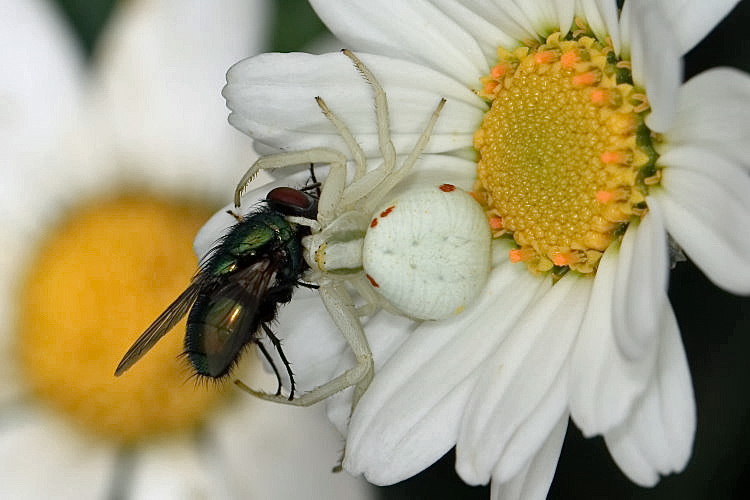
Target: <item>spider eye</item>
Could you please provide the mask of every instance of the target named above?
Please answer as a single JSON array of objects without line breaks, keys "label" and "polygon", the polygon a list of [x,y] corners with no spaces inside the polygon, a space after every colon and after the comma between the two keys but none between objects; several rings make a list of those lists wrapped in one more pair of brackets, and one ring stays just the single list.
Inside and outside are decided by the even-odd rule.
[{"label": "spider eye", "polygon": [[300,190],[288,187],[278,187],[271,190],[266,196],[266,200],[272,208],[286,215],[294,215],[314,218],[317,214],[317,200],[312,196]]}]

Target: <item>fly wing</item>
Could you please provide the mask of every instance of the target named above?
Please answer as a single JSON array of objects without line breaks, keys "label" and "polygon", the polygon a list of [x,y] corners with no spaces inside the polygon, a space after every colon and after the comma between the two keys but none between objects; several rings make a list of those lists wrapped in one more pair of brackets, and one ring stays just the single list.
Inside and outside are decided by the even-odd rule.
[{"label": "fly wing", "polygon": [[199,310],[192,312],[189,321],[189,333],[186,337],[186,353],[200,374],[215,378],[221,377],[227,374],[238,358],[243,348],[254,336],[259,324],[263,320],[261,306],[274,283],[278,264],[274,259],[263,258],[232,275],[228,282],[209,296],[201,299]]},{"label": "fly wing", "polygon": [[147,352],[168,332],[182,319],[196,300],[202,287],[200,280],[194,280],[182,294],[171,304],[167,307],[135,342],[126,353],[118,365],[115,371],[115,376],[119,376],[125,372],[143,356]]}]

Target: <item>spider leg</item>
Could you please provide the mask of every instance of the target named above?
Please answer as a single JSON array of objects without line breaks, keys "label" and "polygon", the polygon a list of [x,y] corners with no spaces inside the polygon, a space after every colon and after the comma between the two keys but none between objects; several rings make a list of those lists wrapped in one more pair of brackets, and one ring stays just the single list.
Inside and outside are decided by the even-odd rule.
[{"label": "spider leg", "polygon": [[[341,160],[334,162],[329,162],[330,166],[327,177],[321,188],[318,204],[317,220],[322,228],[333,222],[339,212],[338,208],[340,204],[341,197],[346,185],[347,179],[346,159],[343,154],[337,153],[341,156]],[[316,228],[311,228],[314,233]]]},{"label": "spider leg", "polygon": [[310,228],[314,232],[318,232],[321,230],[320,223],[316,220],[305,217],[295,216],[287,216],[286,219],[289,222],[301,225]]},{"label": "spider leg", "polygon": [[348,293],[341,285],[334,282],[320,288],[321,296],[327,309],[349,344],[355,355],[356,365],[328,382],[315,388],[296,399],[291,400],[284,397],[269,394],[251,389],[239,380],[235,382],[240,388],[253,395],[262,399],[280,403],[298,406],[309,406],[325,399],[351,386],[355,386],[352,405],[352,411],[371,382],[374,372],[374,365],[370,349],[362,327]]},{"label": "spider leg", "polygon": [[393,173],[394,165],[390,165],[385,161],[376,168],[368,172],[359,179],[353,182],[347,186],[341,198],[341,211],[347,211],[357,209],[357,206],[362,199],[367,197]]},{"label": "spider leg", "polygon": [[[445,99],[441,99],[422,133],[414,147],[402,164],[400,168],[396,169],[396,154],[390,133],[387,97],[383,88],[374,75],[355,54],[344,48],[343,53],[352,60],[358,70],[373,89],[375,100],[376,121],[378,129],[378,140],[383,162],[379,167],[360,177],[356,177],[345,189],[341,198],[340,211],[346,211],[355,207],[362,199],[373,200],[379,200],[407,176],[414,164],[426,147],[435,124],[445,103]],[[370,201],[365,211],[372,211],[377,201]]]},{"label": "spider leg", "polygon": [[385,178],[383,182],[377,185],[368,196],[365,205],[367,211],[372,212],[376,207],[382,197],[386,196],[389,191],[403,180],[410,172],[413,166],[426,147],[435,125],[445,104],[446,100],[442,97],[438,104],[434,110],[424,130],[410,153],[404,160],[401,167]]},{"label": "spider leg", "polygon": [[396,164],[396,155],[394,146],[391,140],[389,128],[389,113],[385,91],[375,76],[354,53],[347,49],[343,49],[342,53],[351,59],[357,70],[361,73],[363,77],[373,88],[375,103],[376,121],[378,129],[378,141],[381,154],[384,159],[384,164],[392,166]]},{"label": "spider leg", "polygon": [[396,167],[396,153],[390,134],[389,113],[386,94],[382,86],[375,76],[363,62],[350,50],[344,48],[343,54],[350,58],[364,79],[369,83],[373,90],[375,114],[378,136],[378,145],[383,161],[377,168],[361,175],[356,175],[352,181],[346,188],[341,199],[340,211],[346,211],[352,209],[358,201],[368,195],[391,174]]},{"label": "spider leg", "polygon": [[260,157],[248,170],[243,176],[239,182],[235,190],[234,201],[236,207],[240,207],[240,198],[247,185],[260,170],[268,170],[287,167],[304,163],[326,163],[331,165],[331,170],[334,171],[334,166],[338,165],[337,169],[343,171],[345,183],[346,163],[346,157],[341,152],[327,148],[316,148],[302,151],[286,152]]},{"label": "spider leg", "polygon": [[354,180],[360,178],[366,172],[366,161],[364,153],[361,147],[345,123],[332,112],[322,97],[317,96],[315,99],[318,105],[325,116],[333,125],[347,146],[353,157],[355,164]]},{"label": "spider leg", "polygon": [[226,213],[230,215],[235,218],[236,221],[241,222],[242,220],[242,216],[236,213],[232,210],[226,210]]},{"label": "spider leg", "polygon": [[394,312],[393,307],[377,293],[370,282],[363,273],[353,275],[349,281],[352,285],[355,291],[365,300],[365,304],[357,307],[358,316],[369,316],[381,309],[385,309],[390,312]]},{"label": "spider leg", "polygon": [[[342,283],[334,281],[328,285],[320,288],[320,294],[326,308],[337,326],[347,341],[355,356],[355,366],[343,374],[350,374],[346,379],[348,385],[355,385],[352,404],[352,411],[370,383],[374,375],[374,364],[369,344],[350,295]],[[337,392],[346,387],[341,387]]]},{"label": "spider leg", "polygon": [[[328,250],[334,247],[347,247],[347,242],[335,243],[338,234],[347,234],[353,236],[365,237],[362,228],[367,222],[359,212],[347,212],[340,215],[329,224],[318,228],[312,227],[312,234],[302,238],[302,245],[304,249],[304,257],[311,269],[316,271],[327,272],[330,270],[326,257]],[[359,262],[353,263],[354,267],[361,267],[361,251],[360,253]],[[334,254],[341,255],[338,250],[334,250]]]}]

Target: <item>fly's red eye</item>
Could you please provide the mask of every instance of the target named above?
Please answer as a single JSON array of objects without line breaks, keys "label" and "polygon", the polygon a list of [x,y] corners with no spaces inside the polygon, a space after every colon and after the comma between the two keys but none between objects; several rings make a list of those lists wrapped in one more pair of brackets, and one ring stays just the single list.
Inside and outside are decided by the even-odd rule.
[{"label": "fly's red eye", "polygon": [[285,205],[303,210],[309,207],[310,203],[309,197],[304,193],[296,189],[288,187],[276,187],[268,193],[266,198],[270,202],[282,205]]},{"label": "fly's red eye", "polygon": [[274,208],[288,215],[299,215],[310,216],[315,214],[316,208],[316,199],[304,192],[290,187],[276,187],[267,194],[266,199]]}]

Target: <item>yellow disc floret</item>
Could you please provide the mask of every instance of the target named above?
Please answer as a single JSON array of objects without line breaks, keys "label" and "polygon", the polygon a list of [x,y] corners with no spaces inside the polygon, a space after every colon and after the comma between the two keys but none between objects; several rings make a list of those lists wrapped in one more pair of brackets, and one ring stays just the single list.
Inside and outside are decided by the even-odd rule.
[{"label": "yellow disc floret", "polygon": [[192,375],[184,360],[178,359],[183,349],[184,322],[152,349],[126,376],[115,378],[112,371],[131,343],[187,285],[197,266],[191,243],[197,230],[210,215],[210,211],[141,197],[124,197],[94,204],[76,212],[46,240],[26,277],[22,290],[18,345],[23,378],[36,398],[84,429],[117,441],[127,443],[157,434],[194,429],[223,398],[223,389],[214,386],[202,387],[188,380]]},{"label": "yellow disc floret", "polygon": [[643,115],[649,109],[646,97],[631,84],[628,64],[617,60],[611,47],[580,31],[563,40],[560,33],[551,34],[544,44],[512,50],[498,49],[499,62],[483,80],[484,87],[480,94],[492,103],[473,140],[479,155],[476,197],[484,204],[495,236],[511,235],[519,247],[511,252],[511,260],[525,262],[532,271],[543,272],[556,267],[587,273],[594,272],[604,250],[619,237],[630,220],[645,213],[646,184],[658,181],[648,129],[643,124]]}]

